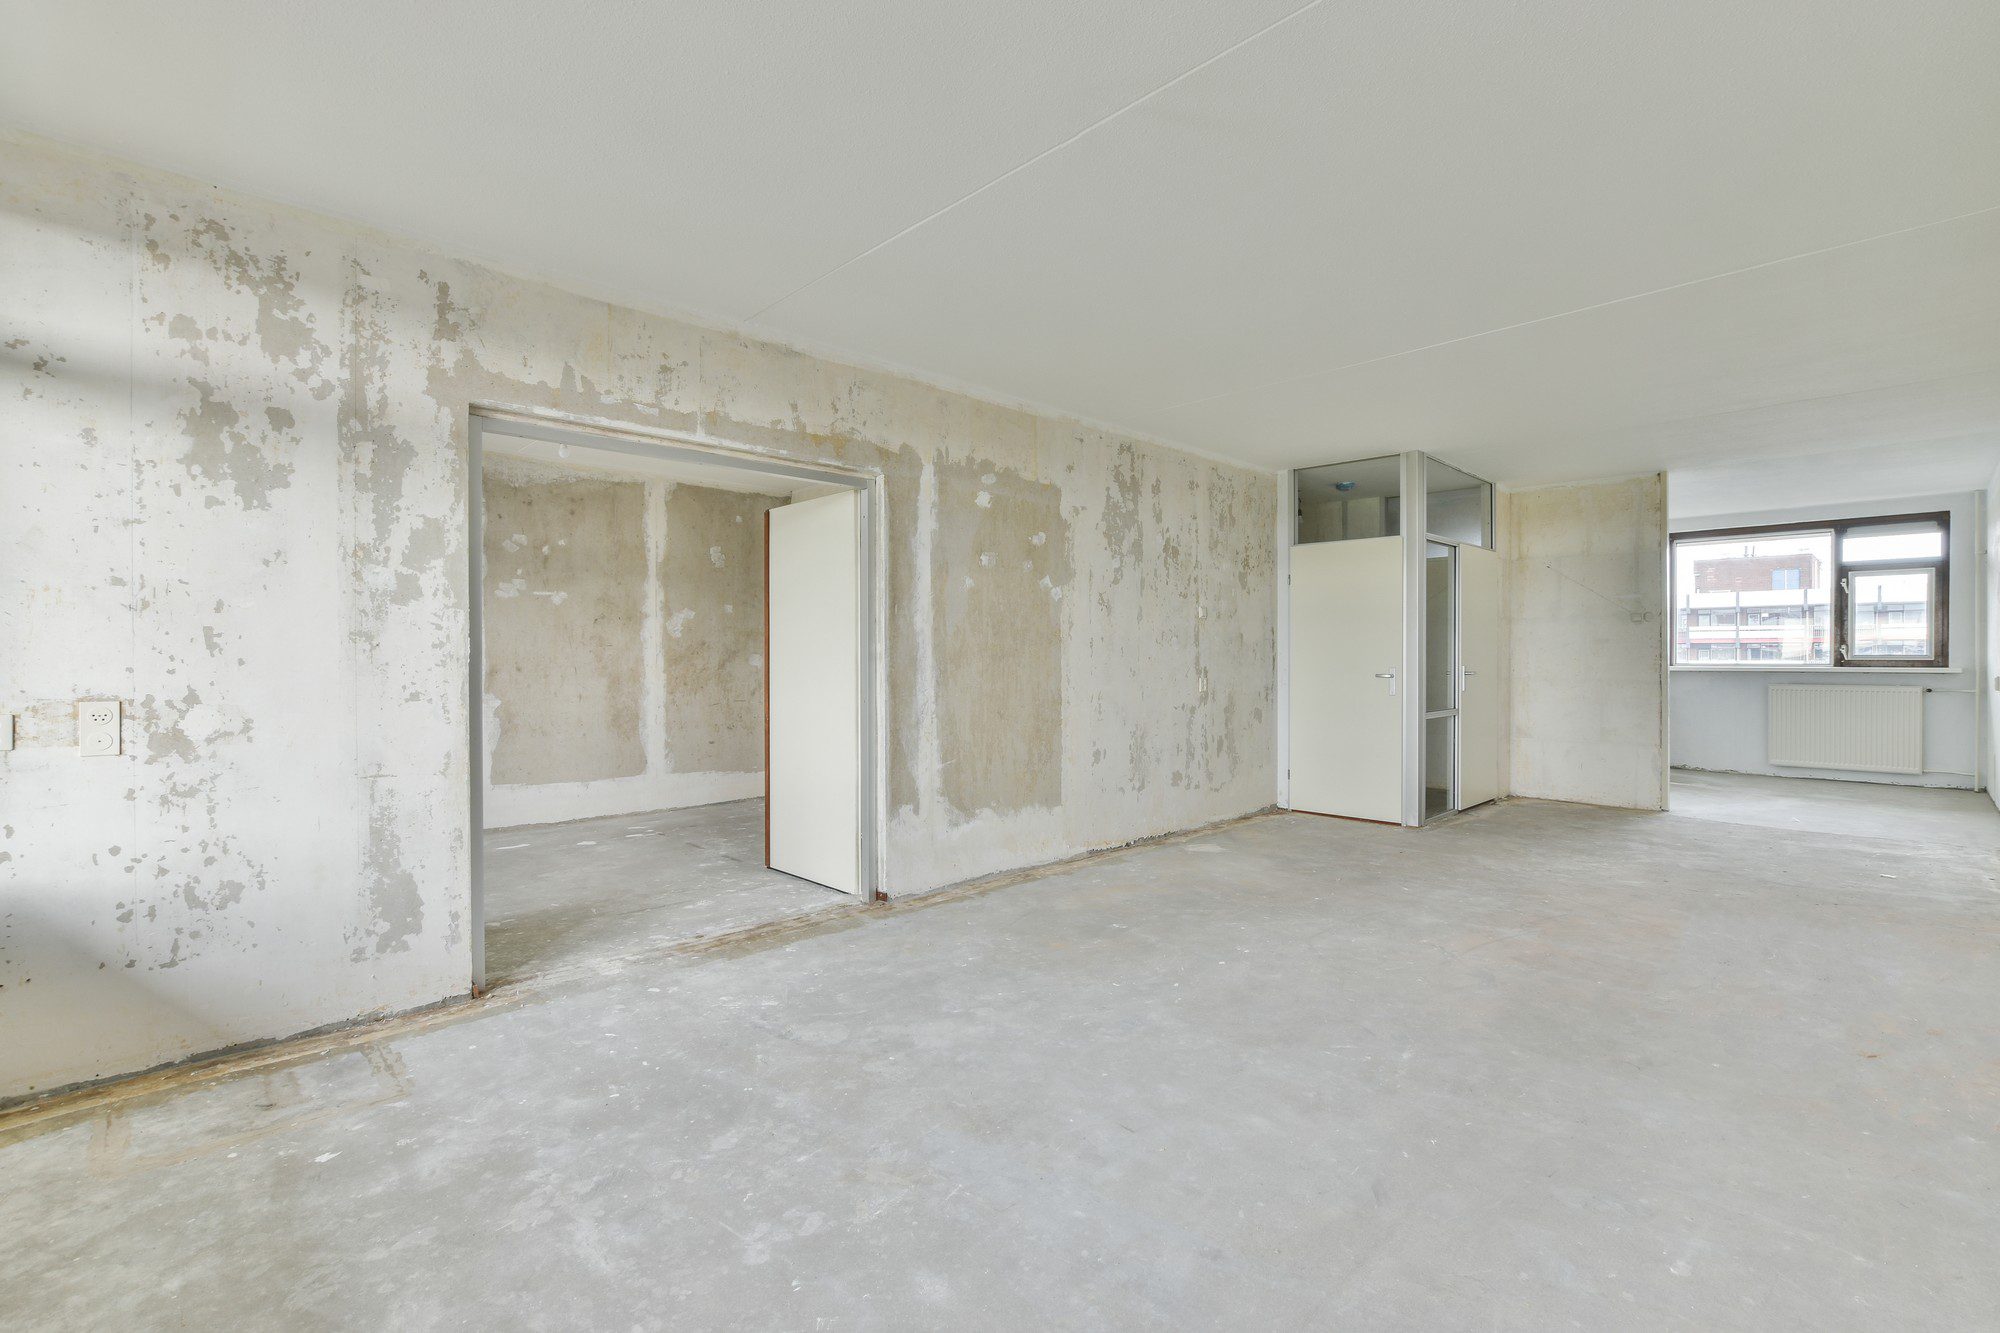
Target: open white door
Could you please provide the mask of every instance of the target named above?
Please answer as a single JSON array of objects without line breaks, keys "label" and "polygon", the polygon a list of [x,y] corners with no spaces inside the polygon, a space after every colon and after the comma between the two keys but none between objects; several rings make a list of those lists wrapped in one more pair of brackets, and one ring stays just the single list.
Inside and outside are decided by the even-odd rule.
[{"label": "open white door", "polygon": [[771,868],[851,894],[860,891],[859,635],[859,509],[857,492],[847,491],[771,509],[768,513],[767,598],[767,863]]},{"label": "open white door", "polygon": [[1291,549],[1290,620],[1290,805],[1293,810],[1396,823],[1402,819],[1402,761],[1403,541],[1399,536],[1302,544]]},{"label": "open white door", "polygon": [[1459,700],[1459,809],[1497,799],[1501,795],[1499,634],[1501,609],[1501,563],[1496,552],[1469,545],[1459,546],[1460,656],[1463,675]]}]

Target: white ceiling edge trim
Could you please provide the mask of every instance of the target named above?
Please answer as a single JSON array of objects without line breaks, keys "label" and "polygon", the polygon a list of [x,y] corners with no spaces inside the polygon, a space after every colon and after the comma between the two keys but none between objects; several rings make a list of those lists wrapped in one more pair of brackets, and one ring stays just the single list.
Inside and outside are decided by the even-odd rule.
[{"label": "white ceiling edge trim", "polygon": [[1865,518],[1938,511],[1971,505],[1982,492],[1973,490],[1886,495],[1868,499],[1815,505],[1778,505],[1761,508],[1697,513],[1670,516],[1670,525],[1677,533],[1701,530],[1687,525],[1699,523],[1716,527],[1760,526],[1764,524],[1809,524],[1830,519]]},{"label": "white ceiling edge trim", "polygon": [[1557,482],[1518,484],[1510,483],[1494,483],[1496,492],[1510,494],[1585,486],[1609,485],[1658,477],[1671,477],[1671,469],[1648,469],[1640,471],[1609,476]]},{"label": "white ceiling edge trim", "polygon": [[1270,467],[1016,395],[809,340],[779,336],[734,319],[702,311],[637,300],[601,285],[519,265],[413,232],[390,228],[343,213],[325,211],[284,197],[258,193],[224,182],[211,182],[170,165],[148,163],[114,154],[89,144],[55,138],[8,124],[0,124],[0,140],[55,154],[118,173],[148,173],[258,207],[278,209],[304,220],[335,223],[374,243],[423,250],[443,258],[477,265],[500,275],[548,287],[583,298],[806,355],[845,368],[887,375],[998,407],[1111,434],[1263,476],[1282,478],[1292,469]]}]

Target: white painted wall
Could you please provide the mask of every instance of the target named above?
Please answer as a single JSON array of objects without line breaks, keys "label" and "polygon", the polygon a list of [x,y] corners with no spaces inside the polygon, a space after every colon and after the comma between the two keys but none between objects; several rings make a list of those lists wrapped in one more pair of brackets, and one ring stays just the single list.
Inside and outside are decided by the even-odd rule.
[{"label": "white painted wall", "polygon": [[1982,722],[1985,735],[1985,762],[1982,778],[1996,807],[2000,809],[2000,468],[1996,469],[1982,496],[1982,607],[1984,659],[1977,687],[1982,691]]},{"label": "white painted wall", "polygon": [[[524,785],[489,785],[483,804],[484,825],[489,830],[565,822],[613,815],[677,809],[763,797],[765,781],[763,772],[672,772],[661,766],[638,776],[573,782]],[[648,735],[649,764],[654,763],[655,746]],[[487,758],[490,763],[492,742],[487,743]]]},{"label": "white painted wall", "polygon": [[1649,477],[1504,492],[1501,554],[1506,559],[1508,781],[1510,794],[1630,808],[1666,808],[1665,566],[1666,540],[1665,478]]},{"label": "white painted wall", "polygon": [[[1723,514],[1676,516],[1671,525],[1677,531],[1819,521],[1944,510],[1951,512],[1950,667],[1946,671],[1672,667],[1670,674],[1672,709],[1671,755],[1674,766],[1706,770],[1971,789],[1980,785],[1979,705],[1973,694],[1981,679],[1985,648],[1979,614],[1984,587],[1978,495],[1959,494],[1902,497],[1863,504],[1757,510]],[[1921,684],[1931,689],[1925,705],[1925,775],[1915,776],[1772,766],[1766,758],[1768,688],[1775,683]]]}]

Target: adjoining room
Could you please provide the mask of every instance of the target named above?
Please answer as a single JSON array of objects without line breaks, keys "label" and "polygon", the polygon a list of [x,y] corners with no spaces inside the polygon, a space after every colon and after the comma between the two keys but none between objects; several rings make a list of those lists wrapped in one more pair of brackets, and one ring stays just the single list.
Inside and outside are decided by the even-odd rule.
[{"label": "adjoining room", "polygon": [[1908,494],[1908,470],[1853,456],[1809,457],[1744,467],[1713,466],[1670,475],[1672,635],[1671,685],[1673,808],[1700,817],[1869,829],[1878,836],[1924,841],[1935,831],[1962,826],[1977,839],[1990,807],[1982,796],[1989,650],[1980,573],[1984,550],[1983,460],[1973,453],[1959,466],[1933,465],[1930,476],[1943,481],[1955,470],[1968,490]]},{"label": "adjoining room", "polygon": [[[484,772],[476,901],[484,926],[485,985],[782,920],[846,901],[862,889],[862,685],[867,677],[858,526],[795,555],[794,506],[823,501],[858,517],[854,490],[829,480],[755,468],[753,459],[541,424],[476,421],[482,609],[476,632],[484,705],[478,721]],[[829,847],[796,848],[829,832],[799,826],[818,807],[847,812]],[[780,783],[805,784],[807,799],[779,803],[779,828],[769,823],[773,753]],[[799,579],[832,580],[833,601],[810,604],[824,589],[788,590]],[[848,625],[812,622],[845,595]]]}]

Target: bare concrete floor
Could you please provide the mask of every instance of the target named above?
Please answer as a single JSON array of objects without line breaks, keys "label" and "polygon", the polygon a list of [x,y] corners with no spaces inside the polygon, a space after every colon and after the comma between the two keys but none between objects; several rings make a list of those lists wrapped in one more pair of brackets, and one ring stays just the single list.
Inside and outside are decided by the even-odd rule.
[{"label": "bare concrete floor", "polygon": [[847,896],[769,869],[763,863],[763,801],[747,800],[676,810],[492,831],[484,834],[488,980],[498,982],[627,955],[692,938],[735,931],[854,900]]},{"label": "bare concrete floor", "polygon": [[1674,771],[1669,800],[1675,813],[1699,818],[1789,830],[1974,847],[2000,852],[2000,819],[1987,793],[1953,789],[1719,773],[1684,769]]},{"label": "bare concrete floor", "polygon": [[1310,817],[1273,817],[951,901],[829,920],[803,935],[578,977],[513,1008],[289,1068],[152,1097],[0,1147],[0,1309],[18,1327],[976,1328],[1093,1327],[1864,1329],[1992,1327],[2000,1301],[2000,866],[1978,846],[1517,801],[1419,833]]}]

